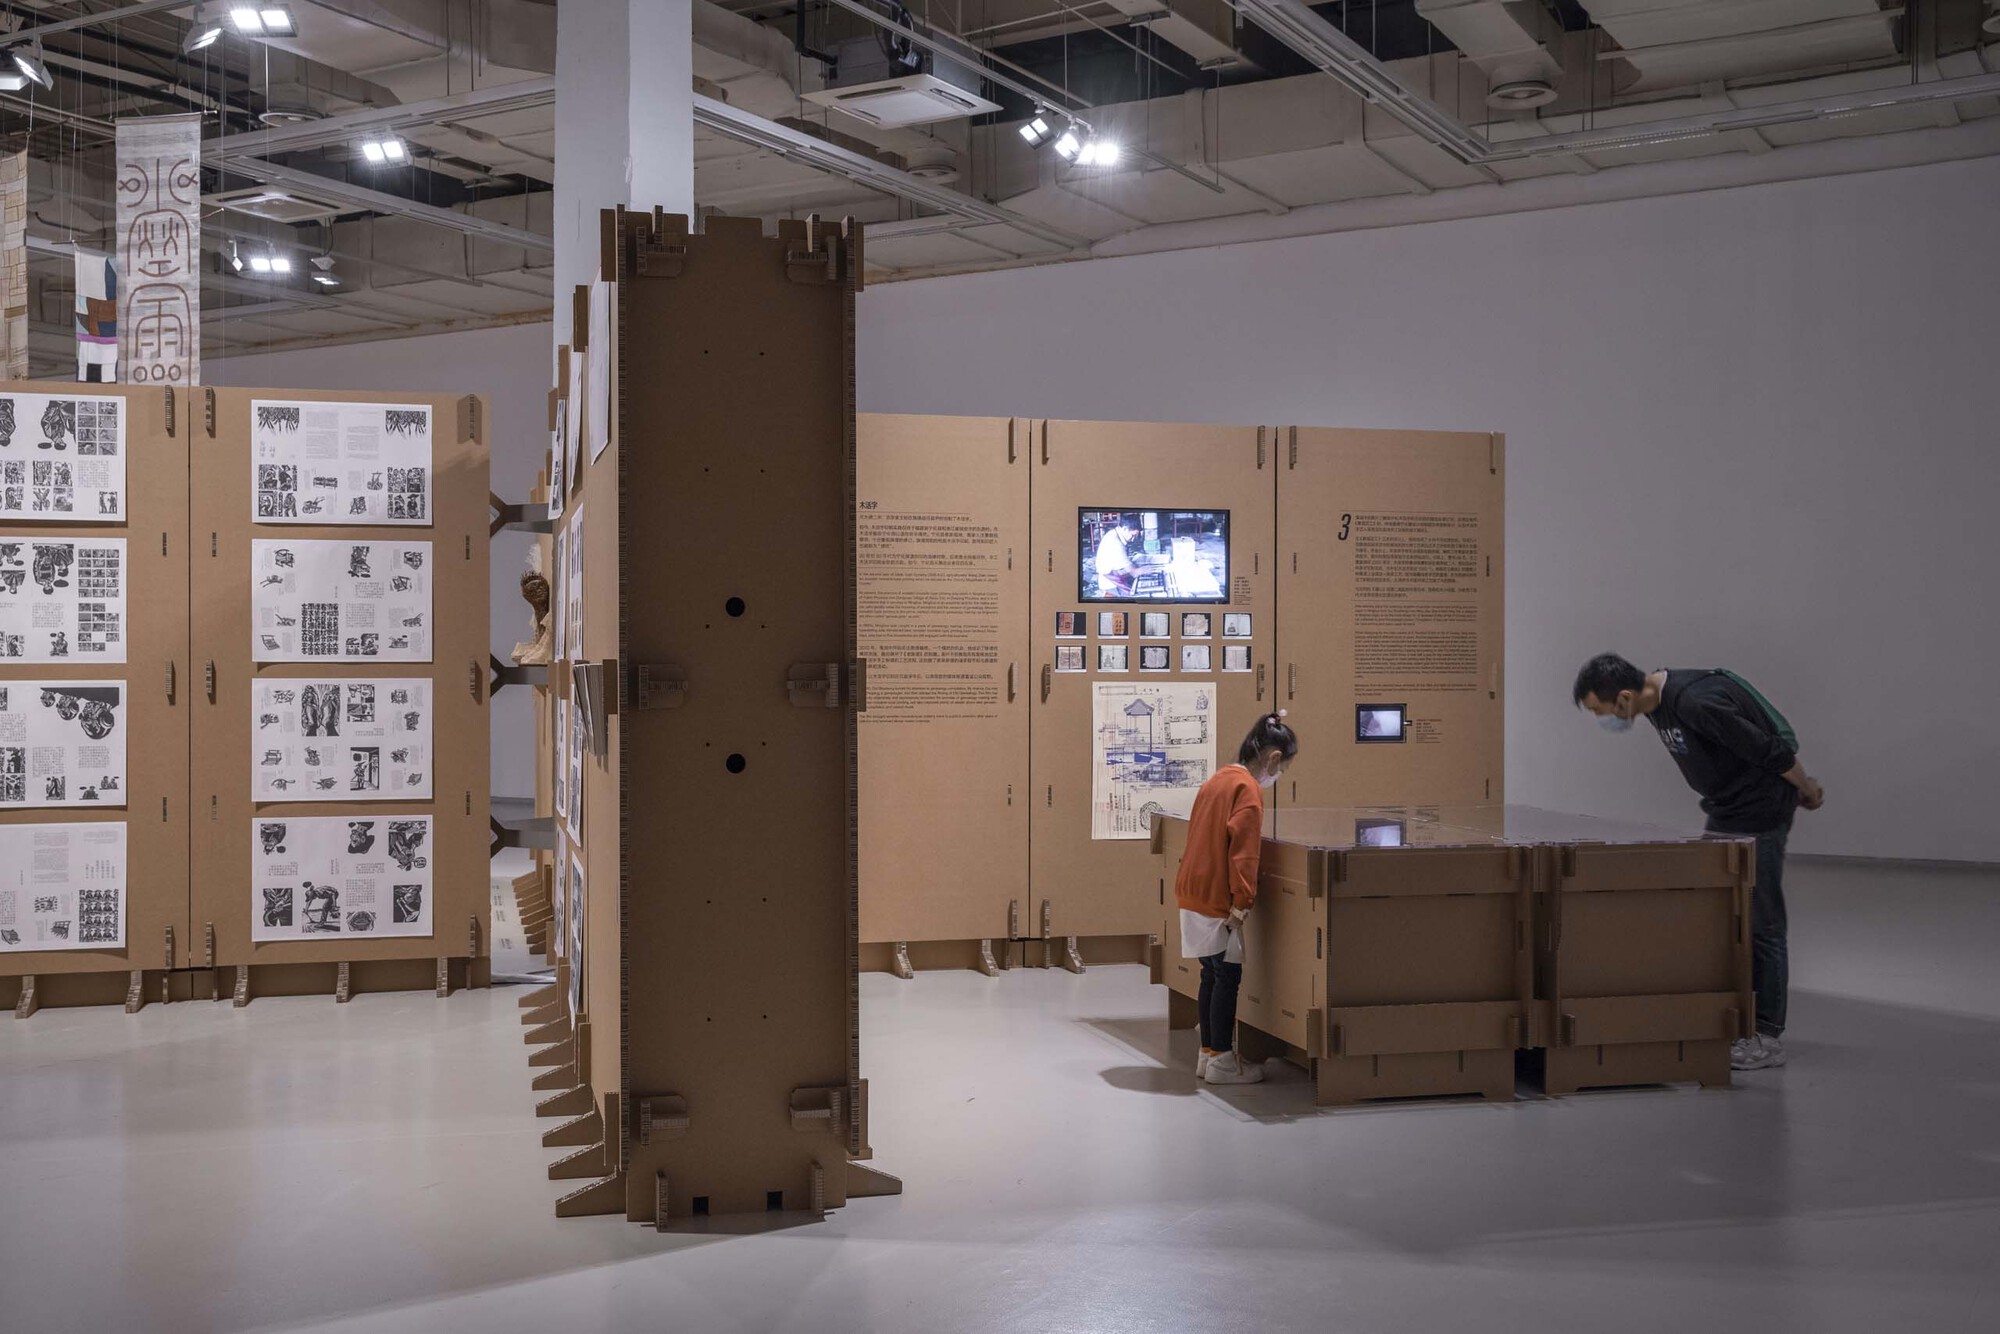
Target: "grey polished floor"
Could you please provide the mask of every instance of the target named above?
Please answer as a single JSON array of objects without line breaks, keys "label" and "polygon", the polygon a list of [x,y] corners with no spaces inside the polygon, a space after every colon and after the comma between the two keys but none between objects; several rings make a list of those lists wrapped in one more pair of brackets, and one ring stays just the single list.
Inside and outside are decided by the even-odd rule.
[{"label": "grey polished floor", "polygon": [[1223,1096],[1197,1089],[1142,970],[864,978],[865,1069],[873,1081],[877,1163],[906,1177],[908,1193],[760,1235],[663,1236],[613,1219],[555,1221],[512,992],[313,999],[61,1012],[0,1024],[0,1330],[17,1331],[324,1329],[498,1331],[1279,1331],[1987,1331],[2000,1324],[2000,875],[1795,866],[1793,1067],[1746,1077],[1734,1091],[1633,1091],[1500,1106],[1434,1104],[1316,1114],[1300,1077]]}]

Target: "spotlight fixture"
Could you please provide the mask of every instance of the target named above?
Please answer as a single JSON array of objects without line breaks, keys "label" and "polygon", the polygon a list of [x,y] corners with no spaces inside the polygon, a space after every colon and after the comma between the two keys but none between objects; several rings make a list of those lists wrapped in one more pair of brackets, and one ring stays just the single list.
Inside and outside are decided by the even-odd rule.
[{"label": "spotlight fixture", "polygon": [[1083,145],[1073,129],[1065,129],[1054,145],[1054,150],[1064,161],[1075,161],[1081,152]]},{"label": "spotlight fixture", "polygon": [[1042,115],[1038,114],[1019,128],[1019,133],[1031,148],[1039,148],[1049,141],[1053,134],[1052,127]]},{"label": "spotlight fixture", "polygon": [[287,6],[235,5],[230,10],[230,22],[241,35],[256,37],[284,37],[295,36],[298,30],[295,18]]},{"label": "spotlight fixture", "polygon": [[310,261],[313,270],[310,275],[314,283],[323,287],[332,288],[340,285],[340,278],[334,273],[335,257],[329,254],[312,257]]},{"label": "spotlight fixture", "polygon": [[2000,3],[1989,4],[1989,12],[1984,19],[1981,26],[1983,31],[1989,35],[2000,36]]},{"label": "spotlight fixture", "polygon": [[270,257],[262,255],[254,255],[249,259],[249,264],[253,272],[261,274],[267,274],[273,271],[273,265]]},{"label": "spotlight fixture", "polygon": [[1093,138],[1085,142],[1075,158],[1078,166],[1106,168],[1116,165],[1122,154],[1121,146],[1114,140]]},{"label": "spotlight fixture", "polygon": [[229,263],[233,272],[241,273],[244,267],[245,261],[241,255],[237,241],[232,237],[228,242],[229,248]]},{"label": "spotlight fixture", "polygon": [[269,261],[270,267],[273,272],[281,274],[288,274],[292,269],[292,263],[288,257],[273,255]]},{"label": "spotlight fixture", "polygon": [[9,50],[7,54],[16,71],[26,80],[46,89],[53,89],[54,80],[44,60],[40,42],[36,41],[31,46],[18,46]]},{"label": "spotlight fixture", "polygon": [[224,25],[220,20],[205,15],[204,6],[197,4],[182,48],[183,53],[190,54],[204,50],[219,40],[224,34]]},{"label": "spotlight fixture", "polygon": [[408,163],[409,159],[407,145],[399,137],[390,136],[381,138],[362,140],[359,145],[362,154],[367,162],[375,165]]},{"label": "spotlight fixture", "polygon": [[10,66],[0,69],[0,91],[15,92],[22,90],[27,86],[28,80],[24,75]]}]

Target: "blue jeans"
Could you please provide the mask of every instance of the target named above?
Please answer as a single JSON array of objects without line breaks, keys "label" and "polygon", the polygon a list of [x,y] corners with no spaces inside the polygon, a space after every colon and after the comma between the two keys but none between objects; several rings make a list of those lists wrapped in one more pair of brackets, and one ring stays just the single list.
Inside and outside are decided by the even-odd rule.
[{"label": "blue jeans", "polygon": [[1200,1041],[1203,1048],[1216,1052],[1232,1051],[1238,995],[1242,974],[1242,964],[1225,962],[1225,954],[1219,953],[1200,958],[1201,976],[1198,999]]},{"label": "blue jeans", "polygon": [[1751,943],[1757,1032],[1765,1037],[1780,1038],[1786,1028],[1789,977],[1787,911],[1783,893],[1783,869],[1791,822],[1776,829],[1756,835],[1756,883],[1752,897]]}]

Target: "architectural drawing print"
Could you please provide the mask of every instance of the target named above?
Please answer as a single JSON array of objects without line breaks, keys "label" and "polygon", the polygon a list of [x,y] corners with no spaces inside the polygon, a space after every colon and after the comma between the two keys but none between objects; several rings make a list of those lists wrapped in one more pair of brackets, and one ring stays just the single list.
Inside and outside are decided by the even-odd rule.
[{"label": "architectural drawing print", "polygon": [[1181,808],[1215,769],[1214,688],[1211,684],[1164,681],[1096,682],[1093,695],[1092,839],[1139,839],[1149,837],[1151,815],[1170,808]]}]

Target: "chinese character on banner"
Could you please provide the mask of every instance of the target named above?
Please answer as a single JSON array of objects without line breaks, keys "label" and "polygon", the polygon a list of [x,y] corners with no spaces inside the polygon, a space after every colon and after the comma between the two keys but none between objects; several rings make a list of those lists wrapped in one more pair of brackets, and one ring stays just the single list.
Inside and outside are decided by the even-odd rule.
[{"label": "chinese character on banner", "polygon": [[128,383],[138,384],[194,385],[200,379],[200,117],[184,115],[120,119],[116,125],[117,269],[123,280],[118,284],[116,324]]}]

